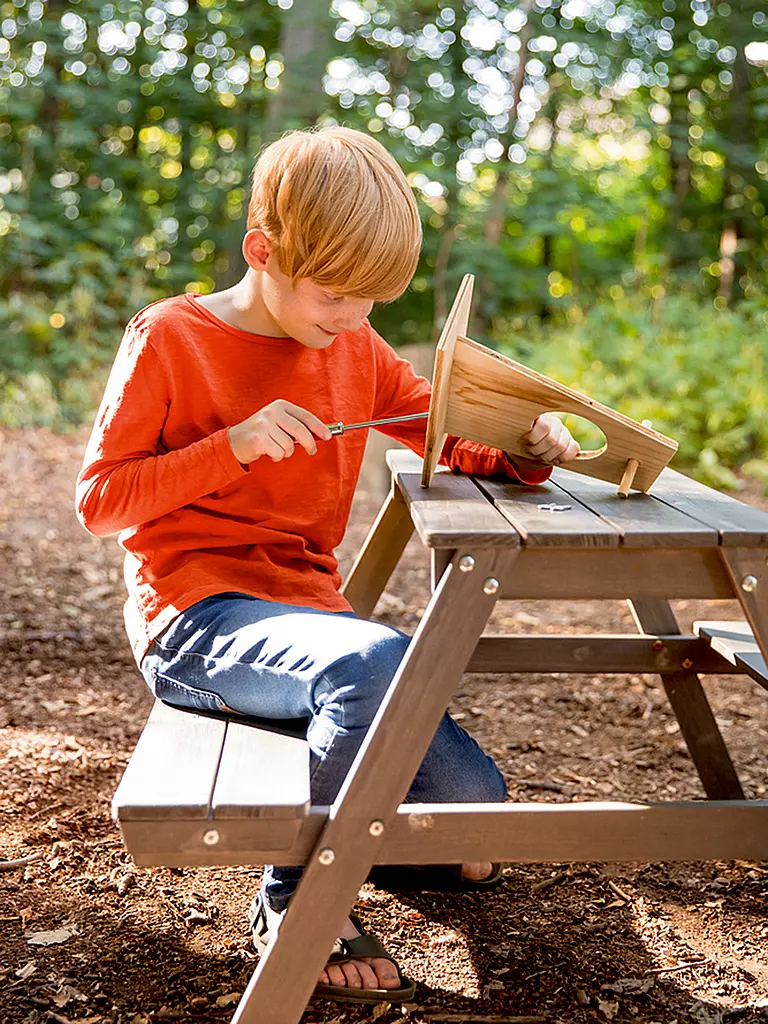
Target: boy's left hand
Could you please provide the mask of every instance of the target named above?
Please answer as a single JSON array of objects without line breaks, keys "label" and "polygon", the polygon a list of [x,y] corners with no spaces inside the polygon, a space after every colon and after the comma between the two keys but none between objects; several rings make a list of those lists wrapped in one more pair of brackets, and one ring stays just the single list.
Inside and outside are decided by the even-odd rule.
[{"label": "boy's left hand", "polygon": [[549,464],[560,465],[574,459],[581,449],[579,445],[559,418],[551,413],[543,413],[536,418],[530,429],[522,438],[529,458]]}]

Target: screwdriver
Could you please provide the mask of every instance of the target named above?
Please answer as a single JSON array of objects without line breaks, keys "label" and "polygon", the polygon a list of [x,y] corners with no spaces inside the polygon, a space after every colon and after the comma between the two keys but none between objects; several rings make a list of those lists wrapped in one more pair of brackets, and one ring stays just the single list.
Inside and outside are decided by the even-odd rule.
[{"label": "screwdriver", "polygon": [[421,413],[383,419],[350,424],[345,424],[341,422],[326,424],[332,436],[339,436],[350,430],[369,427],[376,427],[380,425],[412,421],[422,419],[426,419],[429,415],[428,411]]}]

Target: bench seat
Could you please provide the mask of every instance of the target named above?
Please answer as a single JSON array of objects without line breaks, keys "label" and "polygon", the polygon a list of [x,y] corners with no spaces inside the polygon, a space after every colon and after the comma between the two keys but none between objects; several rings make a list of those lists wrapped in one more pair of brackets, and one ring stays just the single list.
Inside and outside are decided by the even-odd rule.
[{"label": "bench seat", "polygon": [[720,655],[741,672],[748,675],[768,690],[768,668],[747,622],[741,621],[698,621],[693,623],[693,630],[696,635],[708,642],[714,651]]},{"label": "bench seat", "polygon": [[113,818],[122,826],[131,823],[153,823],[158,831],[167,824],[198,821],[210,837],[217,835],[213,824],[241,819],[259,819],[276,827],[282,842],[298,833],[302,820],[310,813],[309,748],[303,739],[247,725],[239,721],[213,718],[177,709],[156,701],[112,801]]}]

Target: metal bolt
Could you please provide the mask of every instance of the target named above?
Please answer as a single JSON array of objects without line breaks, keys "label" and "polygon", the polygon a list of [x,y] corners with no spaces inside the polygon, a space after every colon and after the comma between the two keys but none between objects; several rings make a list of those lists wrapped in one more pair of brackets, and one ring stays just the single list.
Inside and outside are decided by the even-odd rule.
[{"label": "metal bolt", "polygon": [[205,832],[203,836],[203,841],[205,845],[212,846],[218,844],[220,840],[220,836],[218,830],[212,829]]},{"label": "metal bolt", "polygon": [[325,866],[328,866],[334,862],[335,858],[335,852],[330,848],[325,848],[320,851],[318,857],[319,863]]},{"label": "metal bolt", "polygon": [[746,575],[741,582],[741,587],[745,592],[750,593],[754,592],[758,585],[758,581],[756,577],[752,575]]},{"label": "metal bolt", "polygon": [[653,641],[652,647],[655,651],[659,651],[663,649],[663,642],[659,638]]},{"label": "metal bolt", "polygon": [[458,566],[462,572],[471,572],[475,566],[475,559],[470,555],[464,555],[459,559]]},{"label": "metal bolt", "polygon": [[483,582],[483,592],[488,595],[496,594],[500,588],[500,583],[496,578],[490,577]]},{"label": "metal bolt", "polygon": [[368,831],[370,835],[376,837],[380,836],[384,831],[385,827],[383,822],[380,820],[374,820],[370,823]]},{"label": "metal bolt", "polygon": [[693,661],[688,658],[684,658],[681,663],[682,668],[686,670],[690,670],[693,666]]}]

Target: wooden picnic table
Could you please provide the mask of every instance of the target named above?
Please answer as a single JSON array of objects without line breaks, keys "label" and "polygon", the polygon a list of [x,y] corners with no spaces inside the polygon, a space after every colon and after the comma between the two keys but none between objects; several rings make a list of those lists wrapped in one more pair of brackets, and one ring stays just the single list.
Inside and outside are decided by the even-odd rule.
[{"label": "wooden picnic table", "polygon": [[[306,864],[306,870],[275,941],[263,956],[233,1018],[234,1024],[297,1024],[336,937],[372,864],[465,862],[481,860],[534,862],[763,858],[768,850],[768,801],[747,800],[698,677],[712,673],[744,673],[768,688],[768,515],[666,469],[650,493],[618,498],[615,486],[557,469],[549,483],[534,487],[439,472],[427,491],[420,486],[421,461],[408,451],[388,452],[393,485],[343,589],[358,615],[370,616],[414,529],[431,556],[432,597],[376,719],[334,805],[330,808],[310,806],[305,775],[290,775],[281,794],[275,794],[274,755],[253,753],[244,724],[204,722],[221,730],[206,770],[191,756],[180,772],[189,790],[184,800],[170,790],[147,806],[134,775],[116,802],[125,841],[139,864]],[[400,805],[461,676],[465,672],[659,673],[709,800],[667,803],[625,803]],[[563,600],[629,599],[639,634],[566,636],[482,636],[497,599]],[[702,623],[697,633],[682,636],[669,601],[677,599],[738,599],[747,623]],[[190,732],[202,720],[190,715]],[[190,777],[200,777],[193,795]]]}]

